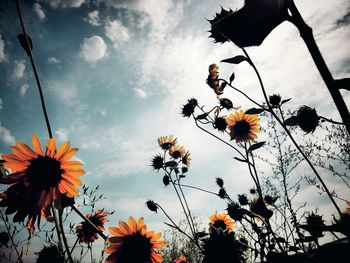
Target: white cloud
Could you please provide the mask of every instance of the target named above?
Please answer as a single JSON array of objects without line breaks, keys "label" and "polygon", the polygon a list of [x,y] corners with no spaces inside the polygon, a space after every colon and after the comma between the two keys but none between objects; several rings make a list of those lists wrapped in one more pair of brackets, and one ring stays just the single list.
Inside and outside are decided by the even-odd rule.
[{"label": "white cloud", "polygon": [[88,17],[84,19],[86,21],[92,25],[95,26],[99,26],[101,25],[99,15],[99,11],[97,10],[95,10],[93,11],[89,13],[88,12]]},{"label": "white cloud", "polygon": [[25,84],[21,86],[20,91],[20,95],[23,97],[25,97],[25,95],[29,87],[29,86],[26,82]]},{"label": "white cloud", "polygon": [[42,21],[46,18],[46,16],[43,10],[41,5],[37,3],[34,3],[33,5],[33,9],[38,18]]},{"label": "white cloud", "polygon": [[48,57],[48,61],[47,59],[48,64],[59,64],[61,61],[55,57]]},{"label": "white cloud", "polygon": [[2,36],[0,33],[0,62],[4,61],[6,60],[5,49],[5,43],[3,39],[2,40]]},{"label": "white cloud", "polygon": [[102,116],[106,116],[107,112],[106,113],[106,108],[98,108],[96,109],[97,113],[98,113]]},{"label": "white cloud", "polygon": [[85,0],[41,0],[41,2],[48,4],[53,8],[60,8],[58,7],[65,8],[76,8],[80,7],[84,2],[85,4]]},{"label": "white cloud", "polygon": [[77,89],[75,85],[69,84],[64,84],[60,82],[51,82],[53,83],[49,83],[50,92],[51,90],[63,103],[68,104],[70,105],[76,97],[77,95]]},{"label": "white cloud", "polygon": [[0,110],[4,109],[3,108],[3,102],[1,98],[0,99]]},{"label": "white cloud", "polygon": [[67,141],[68,139],[68,131],[66,129],[60,128],[54,133],[58,136],[58,140],[63,141]]},{"label": "white cloud", "polygon": [[144,90],[140,88],[135,88],[133,89],[136,94],[139,98],[147,98],[148,96],[147,92]]},{"label": "white cloud", "polygon": [[90,63],[92,63],[102,59],[107,56],[107,47],[103,39],[99,36],[96,35],[89,38],[84,38],[83,42],[80,46],[80,56],[85,60]]},{"label": "white cloud", "polygon": [[122,45],[130,39],[130,34],[129,29],[122,25],[120,21],[115,20],[113,21],[109,21],[109,19],[106,23],[105,28],[105,34],[113,43],[114,48],[116,48],[116,49]]},{"label": "white cloud", "polygon": [[15,138],[8,129],[1,125],[3,124],[0,121],[0,137],[1,141],[5,143],[7,145],[15,145],[16,141]]},{"label": "white cloud", "polygon": [[25,61],[23,60],[19,61],[15,60],[15,65],[13,73],[13,77],[16,79],[20,79],[23,78],[25,69],[26,68]]}]

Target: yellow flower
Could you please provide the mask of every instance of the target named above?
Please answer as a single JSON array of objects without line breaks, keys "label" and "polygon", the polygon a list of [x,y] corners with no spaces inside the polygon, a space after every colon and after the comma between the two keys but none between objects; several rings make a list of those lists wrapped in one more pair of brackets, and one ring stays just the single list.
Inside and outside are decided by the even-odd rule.
[{"label": "yellow flower", "polygon": [[110,227],[109,230],[112,236],[107,239],[108,247],[104,250],[109,255],[106,260],[106,263],[122,263],[126,262],[139,263],[158,263],[164,261],[161,255],[154,250],[165,246],[165,241],[159,240],[161,236],[161,233],[154,234],[154,231],[147,231],[147,228],[142,217],[136,221],[132,216],[130,216],[127,223],[123,221],[119,221],[119,227]]},{"label": "yellow flower", "polygon": [[183,146],[173,145],[175,146],[173,146],[169,149],[169,153],[174,159],[175,157],[175,159],[184,157],[186,154],[186,152]]},{"label": "yellow flower", "polygon": [[184,156],[183,158],[182,156],[182,163],[188,167],[191,163],[192,159],[190,156],[190,154],[188,151]]},{"label": "yellow flower", "polygon": [[209,73],[212,80],[213,78],[213,80],[217,78],[219,74],[219,66],[216,64],[211,64],[209,67]]},{"label": "yellow flower", "polygon": [[226,213],[218,214],[218,212],[216,210],[215,213],[209,217],[210,221],[209,225],[214,228],[216,229],[220,228],[225,231],[231,232],[235,226],[233,221]]},{"label": "yellow flower", "polygon": [[47,218],[50,218],[50,209],[52,202],[60,198],[61,194],[71,198],[79,194],[77,189],[82,183],[79,177],[85,173],[81,168],[82,162],[69,160],[75,155],[78,150],[77,148],[71,148],[71,143],[67,142],[63,144],[56,150],[56,141],[52,138],[47,141],[46,148],[43,152],[39,139],[33,133],[32,137],[33,151],[29,146],[22,142],[17,142],[16,146],[11,147],[13,154],[3,154],[2,157],[5,161],[3,165],[11,170],[12,174],[0,178],[0,183],[5,184],[11,184],[7,191],[0,193],[0,206],[7,207],[6,213],[10,214],[16,212],[14,218],[14,222],[21,222],[28,216],[27,226],[32,234],[34,230],[34,223],[38,217],[40,221],[40,214]]},{"label": "yellow flower", "polygon": [[[76,226],[76,233],[78,237],[80,242],[88,243],[92,243],[93,242],[98,238],[98,234],[96,230],[89,224],[84,221],[82,222]],[[108,222],[108,220],[106,216],[108,215],[108,212],[104,212],[101,210],[97,210],[95,214],[87,214],[86,216],[100,231],[104,231],[104,223]]]},{"label": "yellow flower", "polygon": [[254,115],[246,114],[241,110],[241,111],[230,114],[228,118],[226,118],[226,122],[229,127],[231,139],[235,139],[238,142],[244,141],[244,142],[257,139],[257,137],[256,133],[260,131],[259,122],[260,121],[258,116]]},{"label": "yellow flower", "polygon": [[187,262],[187,258],[185,256],[181,255],[178,259],[174,260],[175,263],[186,263]]},{"label": "yellow flower", "polygon": [[176,138],[173,138],[173,135],[171,135],[167,136],[159,137],[157,140],[159,145],[162,149],[167,150],[171,147],[175,145],[177,140]]}]

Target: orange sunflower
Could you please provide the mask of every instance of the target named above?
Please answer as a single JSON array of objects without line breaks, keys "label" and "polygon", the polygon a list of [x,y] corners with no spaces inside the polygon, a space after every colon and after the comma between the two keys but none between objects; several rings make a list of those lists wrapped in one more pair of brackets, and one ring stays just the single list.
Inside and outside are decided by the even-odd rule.
[{"label": "orange sunflower", "polygon": [[230,114],[228,118],[226,118],[226,122],[229,127],[231,139],[233,140],[234,139],[238,142],[246,142],[250,140],[254,140],[258,138],[257,137],[256,133],[260,131],[259,123],[260,119],[257,115],[246,114],[241,110],[242,111],[237,111],[233,114]]},{"label": "orange sunflower", "polygon": [[232,231],[235,225],[231,217],[230,217],[225,213],[219,214],[216,210],[214,214],[213,214],[209,217],[210,221],[209,225],[215,229],[221,228],[222,230],[230,232]]},{"label": "orange sunflower", "polygon": [[161,233],[154,234],[154,231],[147,231],[147,228],[142,217],[136,221],[132,216],[130,216],[127,223],[123,221],[119,221],[119,227],[110,227],[109,230],[113,236],[108,238],[107,241],[110,245],[105,250],[106,254],[111,254],[106,258],[106,263],[158,263],[164,261],[161,255],[154,250],[160,248],[161,248],[165,245],[165,241],[159,240],[161,236]]},{"label": "orange sunflower", "polygon": [[[89,243],[91,243],[95,241],[98,237],[99,236],[95,229],[89,224],[85,221],[82,222],[76,226],[76,233],[78,237],[80,242]],[[105,230],[104,225],[104,223],[108,222],[108,219],[106,217],[108,213],[109,212],[104,212],[101,210],[97,210],[94,215],[92,214],[87,214],[86,216],[99,230],[103,232]]]},{"label": "orange sunflower", "polygon": [[173,146],[169,149],[169,153],[172,157],[176,159],[178,158],[182,158],[186,155],[186,151],[184,147],[182,146],[175,145]]},{"label": "orange sunflower", "polygon": [[174,260],[175,263],[186,263],[187,262],[187,258],[185,256],[181,255],[178,259]]},{"label": "orange sunflower", "polygon": [[69,160],[75,155],[78,150],[77,148],[71,148],[71,143],[67,142],[63,144],[56,150],[56,141],[52,138],[47,141],[46,148],[43,152],[39,139],[33,133],[32,137],[33,151],[29,146],[22,142],[17,142],[15,146],[11,147],[13,154],[3,154],[2,157],[5,161],[4,166],[10,169],[12,173],[7,176],[0,178],[0,184],[10,184],[10,187],[4,192],[0,193],[0,207],[7,207],[6,214],[16,213],[13,219],[14,222],[21,222],[28,216],[27,228],[32,234],[34,231],[34,223],[38,217],[38,226],[40,222],[40,214],[48,219],[52,218],[50,214],[50,208],[53,201],[56,201],[55,205],[59,207],[61,194],[71,198],[78,195],[77,186],[83,185],[79,177],[85,173],[81,168],[82,162]]},{"label": "orange sunflower", "polygon": [[177,139],[172,136],[174,135],[171,135],[167,136],[159,137],[157,140],[160,147],[165,150],[169,150],[168,149],[176,144]]}]

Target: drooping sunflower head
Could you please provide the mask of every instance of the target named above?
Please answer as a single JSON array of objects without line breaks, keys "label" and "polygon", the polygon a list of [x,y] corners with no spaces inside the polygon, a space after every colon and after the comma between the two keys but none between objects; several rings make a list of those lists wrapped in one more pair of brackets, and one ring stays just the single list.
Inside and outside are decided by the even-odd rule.
[{"label": "drooping sunflower head", "polygon": [[[92,243],[93,242],[98,238],[98,234],[96,230],[89,224],[85,221],[82,222],[76,226],[76,233],[78,237],[80,242],[88,243]],[[104,231],[104,223],[108,222],[107,216],[108,212],[100,210],[98,210],[93,214],[87,214],[86,216],[100,231]]]},{"label": "drooping sunflower head", "polygon": [[77,148],[71,148],[71,143],[67,142],[63,144],[56,150],[56,141],[52,138],[47,141],[45,152],[42,148],[39,140],[33,133],[32,140],[34,150],[22,142],[17,142],[16,146],[11,147],[13,154],[3,154],[2,157],[5,161],[4,166],[10,169],[12,174],[0,178],[0,183],[5,184],[11,184],[7,191],[0,194],[0,206],[8,207],[6,212],[10,214],[17,212],[14,218],[17,221],[23,221],[28,214],[29,216],[27,225],[31,232],[34,230],[33,225],[37,217],[41,214],[46,217],[50,216],[49,211],[52,202],[64,195],[70,198],[78,195],[77,186],[83,185],[79,177],[85,173],[81,168],[82,163],[78,161],[72,161],[70,160],[78,150]]},{"label": "drooping sunflower head", "polygon": [[186,151],[183,146],[175,145],[173,146],[169,149],[169,154],[175,159],[179,158],[183,158],[186,154]]},{"label": "drooping sunflower head", "polygon": [[184,263],[188,262],[186,257],[182,255],[179,257],[179,258],[174,260],[175,263]]},{"label": "drooping sunflower head", "polygon": [[213,214],[209,217],[210,221],[209,226],[215,229],[221,229],[224,231],[230,232],[232,231],[234,227],[234,223],[232,219],[229,215],[225,213],[219,214],[216,210],[214,214]]},{"label": "drooping sunflower head", "polygon": [[159,137],[157,141],[158,141],[159,146],[163,149],[166,150],[170,149],[170,147],[174,146],[176,143],[177,139],[172,136],[174,135],[171,135],[167,136]]},{"label": "drooping sunflower head", "polygon": [[234,139],[238,142],[244,142],[257,139],[257,137],[256,133],[260,131],[259,123],[259,119],[257,115],[246,114],[241,110],[229,115],[229,117],[225,119],[228,126],[229,126],[230,134],[232,140]]},{"label": "drooping sunflower head", "polygon": [[182,158],[182,163],[188,167],[189,166],[190,166],[192,159],[190,156],[190,154],[188,151]]},{"label": "drooping sunflower head", "polygon": [[152,162],[151,165],[153,168],[154,169],[159,171],[163,166],[164,164],[164,160],[162,156],[158,155],[157,155],[153,157],[151,161]]},{"label": "drooping sunflower head", "polygon": [[119,227],[110,227],[109,230],[112,236],[107,239],[109,246],[105,250],[106,254],[111,254],[106,258],[106,263],[124,263],[128,262],[139,263],[158,263],[164,261],[161,255],[154,250],[160,248],[161,248],[165,245],[165,241],[159,240],[161,236],[161,233],[154,234],[154,231],[147,231],[147,228],[142,217],[136,221],[132,216],[130,216],[127,223],[123,221],[119,221]]}]

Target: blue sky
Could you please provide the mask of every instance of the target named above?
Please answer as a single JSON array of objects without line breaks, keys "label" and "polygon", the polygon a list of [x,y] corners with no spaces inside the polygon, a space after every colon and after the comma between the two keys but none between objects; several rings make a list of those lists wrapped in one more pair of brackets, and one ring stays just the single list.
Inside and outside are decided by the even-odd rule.
[{"label": "blue sky", "polygon": [[[101,205],[118,211],[110,220],[112,224],[131,215],[142,216],[156,229],[164,229],[162,216],[153,214],[146,209],[144,202],[150,198],[164,205],[175,218],[181,217],[180,209],[171,190],[162,185],[162,174],[158,174],[149,167],[151,157],[158,152],[156,139],[163,135],[174,134],[191,153],[193,161],[187,183],[216,191],[215,177],[219,176],[225,179],[227,189],[232,196],[247,191],[252,185],[244,166],[232,159],[234,153],[197,129],[192,121],[182,118],[179,111],[188,98],[194,97],[209,108],[216,103],[215,95],[205,84],[209,64],[241,53],[240,49],[231,44],[215,44],[208,37],[209,24],[205,19],[210,19],[220,10],[220,6],[235,9],[242,6],[242,1],[187,0],[183,1],[101,0],[43,0],[39,1],[23,1],[22,7],[28,32],[34,43],[33,51],[47,104],[48,112],[54,135],[60,143],[67,140],[80,149],[78,156],[85,164],[86,175],[81,178],[90,186],[100,185],[106,198]],[[31,133],[36,133],[43,142],[48,138],[36,87],[28,58],[18,43],[16,37],[21,31],[13,1],[5,0],[0,5],[0,152],[5,153],[18,140],[30,142]],[[249,48],[248,51],[262,74],[269,94],[279,93],[285,98],[293,97],[289,107],[294,108],[304,104],[315,107],[320,115],[340,120],[335,107],[297,31],[292,25],[284,23],[272,32],[260,47]],[[347,0],[329,1],[294,1],[307,22],[314,30],[316,40],[334,77],[348,77],[350,72],[349,53],[350,27],[347,18],[350,6]],[[220,64],[220,75],[227,78],[234,69],[237,77],[234,84],[259,101],[263,100],[256,78],[248,65],[235,66]],[[224,211],[225,205],[222,201],[198,192],[187,191],[191,206],[196,214],[205,219],[215,210]],[[239,95],[229,91],[224,94],[236,104],[247,108],[253,106]],[[314,190],[306,187],[303,197],[318,195]],[[339,186],[338,190],[349,197],[349,191]],[[344,92],[344,99],[350,106],[350,95]],[[271,172],[267,167],[261,166],[267,176]],[[316,130],[315,136],[323,132]]]}]

